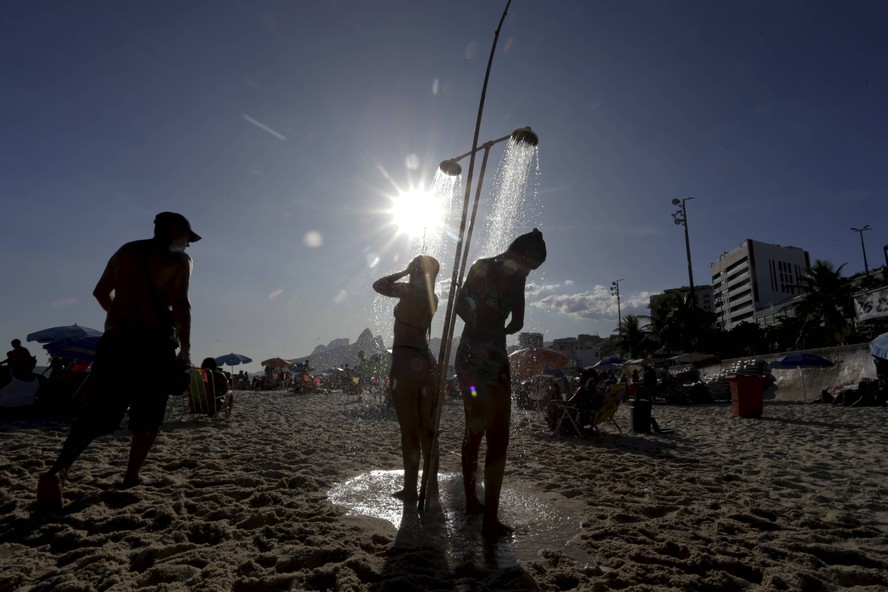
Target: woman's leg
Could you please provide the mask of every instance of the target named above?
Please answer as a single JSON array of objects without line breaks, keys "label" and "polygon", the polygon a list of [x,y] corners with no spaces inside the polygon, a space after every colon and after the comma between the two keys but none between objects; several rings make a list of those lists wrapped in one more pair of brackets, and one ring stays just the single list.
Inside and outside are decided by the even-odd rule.
[{"label": "woman's leg", "polygon": [[400,428],[402,456],[404,471],[404,488],[393,495],[407,502],[413,502],[417,500],[417,486],[421,447],[419,432],[420,424],[419,425],[418,389],[416,383],[400,380],[393,375],[392,380],[392,396]]},{"label": "woman's leg", "polygon": [[511,528],[499,522],[498,513],[508,447],[511,409],[510,385],[497,385],[493,391],[491,399],[492,407],[486,434],[487,449],[485,467],[485,487],[484,516],[481,534],[486,538],[493,538],[512,533]]}]

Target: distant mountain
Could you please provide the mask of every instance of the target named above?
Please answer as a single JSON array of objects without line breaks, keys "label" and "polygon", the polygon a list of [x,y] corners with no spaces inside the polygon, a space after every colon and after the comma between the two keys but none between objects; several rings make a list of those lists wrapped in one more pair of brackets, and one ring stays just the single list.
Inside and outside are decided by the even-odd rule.
[{"label": "distant mountain", "polygon": [[360,352],[363,352],[364,358],[369,359],[374,353],[383,352],[387,349],[381,337],[373,335],[369,329],[364,329],[353,345],[348,338],[339,338],[332,340],[329,344],[316,346],[311,355],[290,360],[294,362],[299,363],[309,360],[310,366],[317,372],[332,368],[348,366],[354,368],[360,364]]},{"label": "distant mountain", "polygon": [[[355,342],[351,344],[349,338],[336,338],[326,345],[317,345],[311,355],[289,360],[297,364],[307,360],[317,373],[332,368],[341,368],[347,365],[352,368],[356,368],[360,363],[360,352],[363,352],[364,359],[369,359],[376,353],[383,352],[387,349],[381,336],[374,336],[369,328],[362,331]],[[441,338],[431,338],[429,344],[433,355],[437,358],[440,351]],[[451,371],[454,363],[456,351],[459,341],[458,336],[451,347],[450,358]]]}]

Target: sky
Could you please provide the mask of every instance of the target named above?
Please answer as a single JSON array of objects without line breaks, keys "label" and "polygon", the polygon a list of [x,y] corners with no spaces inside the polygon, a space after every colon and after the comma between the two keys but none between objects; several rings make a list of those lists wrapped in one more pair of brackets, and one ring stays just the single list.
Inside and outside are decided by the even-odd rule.
[{"label": "sky", "polygon": [[[338,337],[354,341],[365,327],[391,344],[391,305],[371,290],[374,279],[403,269],[420,248],[410,223],[395,224],[392,209],[407,194],[431,188],[438,162],[471,150],[485,71],[505,0],[389,0],[36,2],[11,0],[0,6],[0,201],[1,339],[21,338],[39,329],[75,323],[101,329],[105,317],[91,293],[110,255],[125,242],[151,236],[153,215],[168,210],[184,213],[204,239],[191,246],[192,359],[238,352],[254,359],[243,368],[256,372],[262,359],[300,357]],[[525,331],[543,332],[545,340],[587,333],[608,337],[617,328],[618,308],[610,283],[620,279],[620,315],[645,315],[650,294],[689,284],[683,228],[674,224],[672,199],[685,197],[695,284],[709,283],[711,263],[747,238],[799,248],[843,268],[845,276],[864,270],[860,226],[870,269],[883,265],[888,235],[888,2],[625,0],[514,0],[503,24],[492,64],[478,139],[483,143],[529,125],[541,138],[514,234],[540,228],[548,244],[548,260],[528,278]],[[480,218],[491,217],[495,176],[507,149],[492,146],[479,209]],[[469,260],[483,256],[487,228],[480,223],[473,233]],[[440,336],[448,289],[444,280],[437,291],[443,302],[431,331]],[[454,261],[443,257],[441,279],[449,281]]]}]

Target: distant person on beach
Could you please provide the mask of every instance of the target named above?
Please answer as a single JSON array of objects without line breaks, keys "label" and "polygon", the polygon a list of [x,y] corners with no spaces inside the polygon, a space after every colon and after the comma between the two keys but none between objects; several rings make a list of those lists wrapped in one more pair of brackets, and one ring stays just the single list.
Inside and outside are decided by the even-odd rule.
[{"label": "distant person on beach", "polygon": [[211,357],[206,357],[201,364],[201,368],[208,372],[213,383],[213,393],[215,397],[215,403],[211,416],[216,412],[221,411],[224,405],[225,395],[229,393],[230,385],[228,377],[223,371],[219,369],[218,364],[215,359]]},{"label": "distant person on beach", "polygon": [[[483,513],[482,536],[489,540],[513,533],[512,529],[498,520],[498,512],[509,438],[511,406],[511,389],[510,368],[506,348],[506,335],[519,332],[524,325],[526,279],[530,271],[537,269],[546,259],[546,246],[541,232],[536,229],[515,239],[505,252],[490,258],[479,259],[472,266],[455,300],[455,310],[465,324],[456,356],[456,370],[463,398],[466,423],[462,451],[462,470],[467,514]],[[487,444],[484,477],[484,504],[479,501],[477,493],[477,470],[481,440],[486,437]]]},{"label": "distant person on beach", "polygon": [[[202,237],[193,232],[187,219],[179,213],[163,212],[155,217],[153,238],[125,243],[111,257],[92,294],[106,312],[105,329],[98,346],[87,386],[86,398],[55,462],[40,479],[38,485],[38,508],[44,511],[61,510],[63,485],[68,469],[96,437],[116,431],[129,408],[129,426],[133,433],[127,469],[123,481],[124,489],[141,483],[140,470],[162,426],[169,394],[178,386],[184,391],[181,381],[185,367],[190,366],[190,342],[191,312],[188,293],[192,261],[184,250]],[[153,370],[148,373],[137,373],[134,361]]]},{"label": "distant person on beach", "polygon": [[11,342],[12,350],[7,352],[7,357],[0,364],[8,366],[10,372],[14,375],[21,375],[31,373],[36,365],[36,358],[30,354],[29,350],[21,345],[20,339],[13,339]]},{"label": "distant person on beach", "polygon": [[[404,469],[404,488],[393,495],[407,503],[415,503],[418,499],[417,486],[420,456],[427,465],[430,456],[433,439],[434,401],[436,390],[434,374],[436,363],[428,344],[431,322],[439,304],[434,289],[439,267],[438,261],[431,256],[421,255],[412,260],[406,270],[386,276],[374,282],[373,289],[380,294],[399,299],[394,308],[395,323],[390,377],[393,400],[401,431],[401,444]],[[430,481],[429,490],[435,492],[437,485]],[[400,282],[405,276],[409,281]]]}]

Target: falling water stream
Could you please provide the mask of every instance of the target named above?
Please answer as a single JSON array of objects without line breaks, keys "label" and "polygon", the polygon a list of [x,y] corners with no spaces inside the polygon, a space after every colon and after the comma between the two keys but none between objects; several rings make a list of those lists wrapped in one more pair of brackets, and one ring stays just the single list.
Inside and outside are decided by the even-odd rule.
[{"label": "falling water stream", "polygon": [[479,208],[479,221],[483,221],[484,236],[479,237],[480,250],[471,250],[479,255],[473,258],[493,256],[504,251],[514,238],[533,229],[538,223],[541,208],[538,202],[539,163],[537,148],[510,138],[494,181],[492,197],[483,217]]}]

